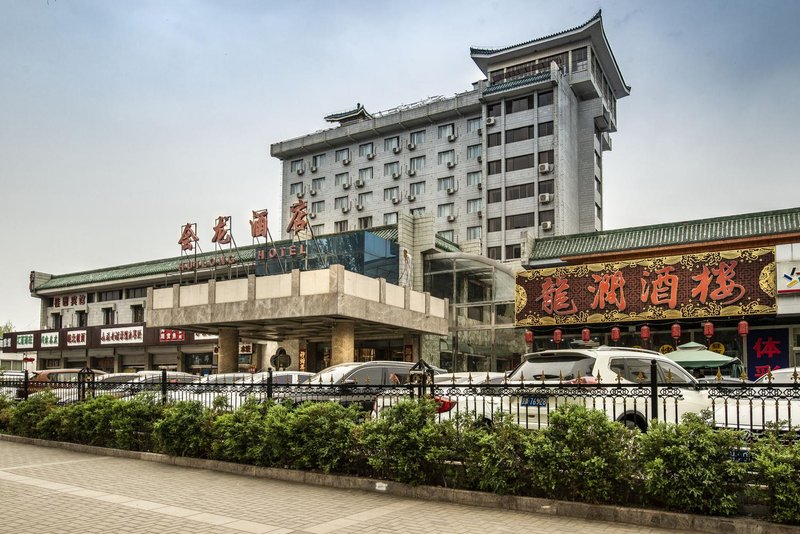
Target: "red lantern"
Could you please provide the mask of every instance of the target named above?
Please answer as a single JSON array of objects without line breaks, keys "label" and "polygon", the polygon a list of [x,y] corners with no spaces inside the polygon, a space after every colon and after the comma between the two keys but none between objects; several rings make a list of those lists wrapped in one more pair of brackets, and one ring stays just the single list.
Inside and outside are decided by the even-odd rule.
[{"label": "red lantern", "polygon": [[563,338],[563,333],[561,329],[555,329],[553,332],[553,339],[554,343],[559,344],[562,342]]},{"label": "red lantern", "polygon": [[646,325],[643,325],[640,330],[641,339],[645,342],[650,340],[651,333],[650,331],[650,327]]},{"label": "red lantern", "polygon": [[703,330],[704,336],[708,339],[710,339],[714,334],[714,325],[710,321],[706,321],[703,325]]},{"label": "red lantern", "polygon": [[749,323],[745,320],[741,320],[738,324],[738,333],[740,336],[744,336],[748,334],[749,334]]},{"label": "red lantern", "polygon": [[529,330],[525,330],[524,337],[526,344],[530,345],[533,341],[534,339],[534,335],[533,331]]},{"label": "red lantern", "polygon": [[672,325],[671,330],[671,337],[676,340],[678,340],[681,336],[681,328],[680,324],[676,323]]},{"label": "red lantern", "polygon": [[581,332],[581,337],[582,341],[586,342],[590,341],[591,333],[589,328],[583,328]]},{"label": "red lantern", "polygon": [[616,327],[612,327],[610,332],[611,340],[616,343],[620,340],[621,334],[620,328],[615,326]]}]

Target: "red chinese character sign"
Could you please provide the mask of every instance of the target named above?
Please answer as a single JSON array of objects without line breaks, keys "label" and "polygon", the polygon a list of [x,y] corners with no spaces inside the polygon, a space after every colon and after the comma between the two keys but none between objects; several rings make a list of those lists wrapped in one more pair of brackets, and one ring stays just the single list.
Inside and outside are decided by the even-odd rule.
[{"label": "red chinese character sign", "polygon": [[196,233],[196,223],[186,223],[182,228],[180,237],[178,243],[181,247],[182,252],[190,251],[194,249],[195,244],[199,239]]},{"label": "red chinese character sign", "polygon": [[584,324],[750,315],[776,313],[775,248],[758,248],[622,261],[602,264],[590,264],[523,271],[516,276],[516,324],[520,326],[546,326],[564,324]]},{"label": "red chinese character sign", "polygon": [[259,211],[252,211],[252,220],[250,221],[251,235],[254,239],[258,238],[262,238],[266,239],[269,238],[268,221],[268,210],[261,210]]},{"label": "red chinese character sign", "polygon": [[748,378],[753,380],[757,379],[771,371],[778,369],[789,367],[789,333],[787,329],[779,329],[757,330],[753,329],[747,335],[747,356]]},{"label": "red chinese character sign", "polygon": [[291,218],[289,224],[286,229],[287,233],[293,233],[295,234],[306,229],[308,224],[307,219],[307,202],[303,200],[299,200],[290,206]]}]

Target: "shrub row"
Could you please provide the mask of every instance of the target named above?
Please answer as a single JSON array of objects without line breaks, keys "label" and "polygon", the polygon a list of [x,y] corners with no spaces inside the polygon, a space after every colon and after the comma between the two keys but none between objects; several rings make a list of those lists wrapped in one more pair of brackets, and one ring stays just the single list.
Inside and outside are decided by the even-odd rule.
[{"label": "shrub row", "polygon": [[653,423],[645,435],[608,420],[604,413],[566,404],[550,416],[548,427],[532,433],[501,417],[488,427],[465,417],[436,423],[434,402],[402,402],[377,419],[364,421],[356,407],[344,407],[335,403],[307,403],[297,406],[249,401],[233,413],[203,407],[200,403],[180,402],[163,406],[147,395],[126,402],[104,396],[60,408],[53,396],[43,394],[15,403],[0,398],[0,431],[23,436],[258,465],[372,477],[412,484],[430,484],[507,494],[611,504],[632,504],[700,514],[732,515],[740,512],[743,496],[767,506],[771,520],[800,524],[800,442],[781,440],[777,434],[768,433],[749,447],[753,462],[736,462],[731,452],[749,448],[742,435],[732,430],[714,430],[703,416],[687,415],[681,424]]}]

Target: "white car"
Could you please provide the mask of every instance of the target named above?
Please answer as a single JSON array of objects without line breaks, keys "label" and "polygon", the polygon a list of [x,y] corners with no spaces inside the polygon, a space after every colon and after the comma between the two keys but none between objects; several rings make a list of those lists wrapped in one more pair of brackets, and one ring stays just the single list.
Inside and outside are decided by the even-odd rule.
[{"label": "white car", "polygon": [[776,424],[783,430],[800,427],[800,367],[773,370],[770,374],[764,375],[751,384],[744,384],[740,387],[721,388],[711,392],[715,405],[714,421],[717,426],[758,432]]},{"label": "white car", "polygon": [[[200,382],[185,386],[169,392],[169,399],[175,401],[197,401],[210,408],[214,407],[215,399],[222,396],[228,408],[234,410],[239,408],[249,396],[254,396],[262,400],[266,398],[268,375],[267,371],[258,373],[235,373],[239,375],[232,384],[227,378],[222,380],[216,384],[207,382],[204,386]],[[277,388],[283,386],[301,384],[314,374],[313,373],[298,371],[273,371],[272,376],[273,385]]]},{"label": "white car", "polygon": [[[711,407],[708,394],[688,372],[669,359],[658,353],[644,350],[602,346],[593,348],[555,350],[526,354],[520,364],[499,384],[485,384],[461,385],[454,391],[438,386],[434,388],[434,398],[438,406],[437,412],[440,419],[449,419],[460,413],[467,413],[480,420],[490,422],[500,413],[508,414],[516,424],[532,429],[546,426],[550,412],[565,403],[581,403],[588,407],[606,412],[611,419],[622,422],[630,427],[645,430],[652,417],[650,378],[652,360],[656,363],[659,400],[658,405],[658,419],[677,423],[683,414],[689,412],[697,413]],[[375,414],[401,399],[383,395],[376,399]]]}]

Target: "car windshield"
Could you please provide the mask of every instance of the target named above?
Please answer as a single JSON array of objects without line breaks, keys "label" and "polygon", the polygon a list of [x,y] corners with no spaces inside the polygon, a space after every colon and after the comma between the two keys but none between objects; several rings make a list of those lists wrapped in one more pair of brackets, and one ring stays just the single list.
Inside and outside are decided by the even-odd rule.
[{"label": "car windshield", "polygon": [[340,364],[326,369],[316,374],[309,379],[306,383],[313,384],[324,384],[339,383],[344,377],[350,371],[362,364],[358,363],[347,363],[345,364]]},{"label": "car windshield", "polygon": [[525,360],[515,369],[508,379],[512,381],[541,379],[543,375],[545,379],[556,379],[571,380],[581,376],[592,376],[595,361],[593,357],[581,354],[564,354],[538,353],[528,355]]},{"label": "car windshield", "polygon": [[125,374],[115,375],[111,375],[99,377],[98,376],[95,380],[99,382],[108,383],[125,383],[130,382],[141,377],[135,373],[127,373]]},{"label": "car windshield", "polygon": [[[786,368],[788,369],[773,370],[772,375],[772,383],[783,384],[794,384],[795,382],[793,376],[795,372],[800,376],[800,368]],[[768,375],[766,374],[758,378],[754,383],[768,383]],[[800,378],[798,379],[798,383],[800,383]]]}]

